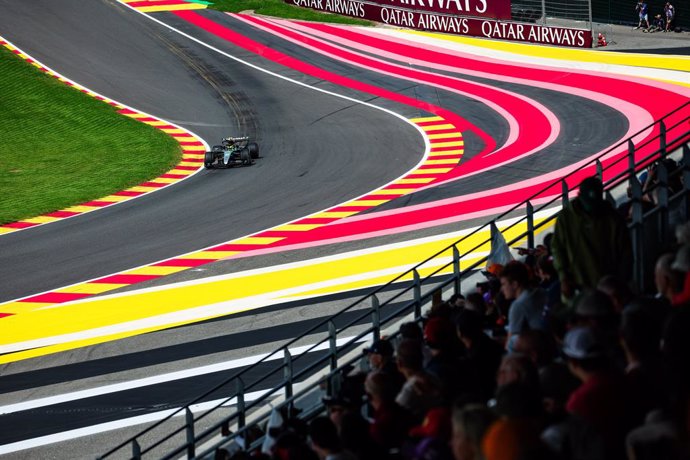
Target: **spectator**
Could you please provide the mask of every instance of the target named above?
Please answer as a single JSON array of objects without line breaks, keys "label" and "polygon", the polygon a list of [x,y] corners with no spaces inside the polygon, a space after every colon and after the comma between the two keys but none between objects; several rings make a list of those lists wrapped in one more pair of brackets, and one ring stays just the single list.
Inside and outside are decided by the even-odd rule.
[{"label": "spectator", "polygon": [[365,388],[373,413],[370,429],[371,436],[375,442],[385,449],[400,448],[413,422],[410,414],[396,403],[395,384],[390,375],[377,372],[372,372],[367,375],[365,382]]},{"label": "spectator", "polygon": [[660,31],[665,31],[665,20],[662,16],[661,14],[656,14],[653,19],[651,25],[651,26],[646,32],[652,33]]},{"label": "spectator", "polygon": [[681,290],[672,296],[671,304],[675,307],[681,306],[690,305],[690,245],[684,243],[677,251],[671,266],[672,269],[682,273],[683,279]]},{"label": "spectator", "polygon": [[499,418],[487,431],[482,443],[482,450],[487,460],[514,460],[527,459],[536,460],[550,457],[540,438],[543,422],[543,413],[539,390],[531,385],[515,382],[501,388],[497,391],[495,410]]},{"label": "spectator", "polygon": [[[626,411],[628,407],[624,394],[625,387],[622,377],[612,365],[607,355],[604,343],[591,327],[576,327],[568,332],[565,337],[563,351],[567,358],[569,369],[583,384],[571,394],[566,407],[567,411],[582,423],[586,432],[590,432],[601,441],[599,449],[595,451],[585,452],[581,458],[603,458],[613,460],[624,458],[624,437],[628,430],[630,421]],[[581,443],[580,446],[596,446],[598,443]]]},{"label": "spectator", "polygon": [[665,25],[664,32],[671,32],[673,29],[673,22],[675,18],[675,9],[670,2],[666,2],[664,8],[665,21]]},{"label": "spectator", "polygon": [[515,353],[523,355],[530,359],[539,371],[552,364],[556,356],[556,345],[553,339],[548,332],[541,330],[530,330],[522,333],[516,341],[514,349]]},{"label": "spectator", "polygon": [[347,412],[341,418],[339,432],[340,439],[343,448],[355,454],[358,460],[380,460],[388,458],[387,450],[373,440],[370,431],[370,425],[359,412]]},{"label": "spectator", "polygon": [[452,401],[457,393],[461,393],[471,388],[469,380],[461,377],[468,372],[463,369],[459,351],[461,344],[458,339],[450,318],[437,316],[429,319],[424,328],[424,338],[431,357],[426,363],[424,370],[435,378],[440,385],[444,398],[448,401]]},{"label": "spectator", "polygon": [[573,322],[574,326],[579,327],[588,327],[592,328],[605,349],[609,359],[621,369],[625,368],[625,357],[619,341],[619,320],[620,316],[615,313],[613,309],[613,305],[609,297],[601,291],[595,290],[585,290],[578,298],[576,302],[575,315]]},{"label": "spectator", "polygon": [[395,398],[395,402],[408,411],[420,422],[428,410],[442,403],[442,392],[439,382],[423,368],[423,356],[421,346],[417,341],[405,340],[399,344],[396,352],[398,368],[406,379],[402,388]]},{"label": "spectator", "polygon": [[611,301],[613,309],[616,314],[620,314],[633,300],[635,296],[627,283],[613,275],[605,275],[597,284],[596,289],[607,295]]},{"label": "spectator", "polygon": [[604,275],[615,275],[626,282],[630,281],[632,262],[632,250],[631,241],[625,221],[603,197],[603,185],[597,177],[588,177],[581,182],[578,197],[572,200],[560,213],[556,222],[552,245],[554,264],[558,272],[563,296],[570,301],[577,290],[594,287]]},{"label": "spectator", "polygon": [[566,405],[570,396],[580,383],[570,372],[566,365],[555,361],[540,369],[540,386],[545,416],[545,428],[541,434],[541,439],[551,451],[565,458],[570,458],[568,454],[570,450],[570,427]]},{"label": "spectator", "polygon": [[354,454],[344,449],[341,444],[336,428],[329,418],[325,417],[316,417],[309,425],[308,433],[312,450],[317,453],[319,460],[357,460]]},{"label": "spectator", "polygon": [[549,317],[551,312],[557,312],[560,307],[560,283],[557,272],[553,264],[553,260],[548,254],[544,254],[536,259],[535,266],[535,273],[539,280],[539,287],[543,289],[546,293],[545,312],[546,316]]},{"label": "spectator", "polygon": [[482,401],[486,401],[494,395],[496,384],[496,375],[505,349],[497,342],[488,337],[482,330],[483,322],[481,317],[477,312],[470,310],[464,310],[455,318],[457,335],[464,345],[467,351],[466,358],[466,365],[470,372],[464,377],[468,379],[473,378],[475,391]]},{"label": "spectator", "polygon": [[372,345],[364,349],[368,359],[370,370],[390,374],[393,378],[397,385],[396,394],[404,383],[404,378],[397,368],[393,346],[389,340],[385,339],[380,339],[373,342]]},{"label": "spectator", "polygon": [[277,460],[319,460],[318,456],[307,444],[303,437],[292,431],[286,431],[277,437],[276,442],[272,448],[272,459]]},{"label": "spectator", "polygon": [[635,29],[640,29],[644,25],[647,30],[650,26],[648,19],[648,7],[647,3],[643,0],[639,0],[635,8],[636,12],[638,13],[639,21],[638,25]]},{"label": "spectator", "polygon": [[445,406],[440,406],[430,409],[427,413],[421,425],[416,426],[411,429],[409,433],[411,437],[415,440],[413,452],[408,456],[415,460],[452,460],[452,454],[449,446],[449,442],[451,435],[451,412],[449,407]]},{"label": "spectator", "polygon": [[524,355],[516,353],[512,353],[504,356],[499,367],[497,375],[497,391],[500,391],[502,387],[514,383],[522,383],[538,389],[539,381],[537,368],[530,358]]},{"label": "spectator", "polygon": [[343,417],[348,414],[359,414],[364,400],[363,381],[359,375],[346,377],[341,384],[341,388],[339,392],[333,396],[329,396],[321,398],[326,408],[329,418],[340,432]]},{"label": "spectator", "polygon": [[478,404],[472,404],[464,406],[458,404],[454,406],[452,414],[452,425],[453,429],[451,443],[452,450],[455,460],[483,460],[483,456],[481,452],[481,442],[486,432],[496,419],[496,415],[484,405]]},{"label": "spectator", "polygon": [[641,425],[650,411],[664,406],[664,390],[661,385],[662,368],[660,362],[661,328],[649,311],[641,308],[632,308],[623,315],[620,330],[620,340],[625,354],[627,366],[625,370],[625,386],[630,395],[631,407],[635,425]]},{"label": "spectator", "polygon": [[660,256],[656,262],[654,274],[655,278],[655,284],[657,292],[655,298],[670,306],[674,296],[682,287],[684,275],[681,271],[673,269],[672,265],[675,257],[674,253],[665,253]]},{"label": "spectator", "polygon": [[511,351],[518,336],[523,330],[534,329],[545,329],[545,323],[543,313],[546,300],[545,292],[539,288],[530,287],[529,272],[527,266],[517,261],[511,261],[503,270],[500,275],[501,289],[506,299],[514,299],[509,308],[508,319],[508,334],[506,348]]}]

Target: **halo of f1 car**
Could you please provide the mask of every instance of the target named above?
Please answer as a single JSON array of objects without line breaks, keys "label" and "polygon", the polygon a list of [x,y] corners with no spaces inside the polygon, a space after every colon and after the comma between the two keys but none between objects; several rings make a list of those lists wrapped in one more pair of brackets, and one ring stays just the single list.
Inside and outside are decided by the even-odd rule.
[{"label": "halo of f1 car", "polygon": [[236,166],[250,166],[254,163],[254,159],[259,158],[259,145],[255,142],[251,142],[247,135],[242,137],[227,137],[222,139],[221,145],[214,145],[210,151],[205,152],[204,161],[204,165],[206,169],[223,168],[230,168]]}]

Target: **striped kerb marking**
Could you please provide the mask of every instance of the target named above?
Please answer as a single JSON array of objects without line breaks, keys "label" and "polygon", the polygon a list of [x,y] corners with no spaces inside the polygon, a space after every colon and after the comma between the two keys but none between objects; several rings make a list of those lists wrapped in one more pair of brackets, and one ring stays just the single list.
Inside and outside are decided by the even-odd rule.
[{"label": "striped kerb marking", "polygon": [[147,13],[168,11],[189,10],[205,9],[210,3],[205,1],[195,0],[183,1],[185,0],[121,0],[122,2],[139,11]]},{"label": "striped kerb marking", "polygon": [[68,80],[50,69],[45,67],[22,52],[10,43],[0,37],[0,44],[42,71],[68,85],[84,93],[119,109],[118,113],[132,118],[161,130],[176,139],[181,146],[183,155],[180,163],[171,170],[157,178],[119,192],[61,210],[11,223],[0,225],[0,235],[60,220],[100,209],[108,206],[135,198],[142,195],[162,188],[183,179],[196,172],[203,164],[205,147],[202,141],[189,132],[160,119],[135,111]]},{"label": "striped kerb marking", "polygon": [[[0,44],[41,71],[86,94],[117,108],[119,113],[160,129],[177,140],[182,150],[182,159],[173,169],[158,177],[146,182],[119,192],[61,210],[11,223],[0,225],[0,236],[6,234],[90,212],[155,191],[184,179],[199,170],[203,163],[205,146],[201,140],[189,132],[160,119],[139,112],[98,94],[69,80],[38,62],[1,37]],[[0,312],[0,319],[26,309],[29,304],[33,307],[50,305],[75,300],[132,283],[117,285],[98,285],[90,286],[91,282],[84,285],[35,296],[33,301],[24,303],[16,302],[3,305]],[[12,304],[18,304],[22,308],[11,308]]]},{"label": "striped kerb marking", "polygon": [[[305,232],[322,227],[339,220],[373,208],[424,187],[440,179],[458,165],[464,152],[463,136],[456,126],[439,116],[412,119],[411,121],[420,127],[429,141],[430,147],[428,158],[415,169],[400,179],[382,188],[362,197],[300,220],[253,235],[171,259],[54,291],[37,295],[2,305],[2,312],[14,314],[80,299],[130,285],[154,279],[230,257],[246,251],[269,248],[275,245],[284,244],[299,233],[302,238]],[[137,117],[136,113],[127,115]]]}]

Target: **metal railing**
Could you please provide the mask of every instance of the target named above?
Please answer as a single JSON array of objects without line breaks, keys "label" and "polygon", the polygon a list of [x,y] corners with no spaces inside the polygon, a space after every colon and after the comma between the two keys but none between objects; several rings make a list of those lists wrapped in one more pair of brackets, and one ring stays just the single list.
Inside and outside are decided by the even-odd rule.
[{"label": "metal railing", "polygon": [[[630,228],[633,236],[635,268],[634,279],[639,286],[644,286],[646,274],[643,268],[653,255],[644,247],[655,242],[649,240],[650,232],[645,223],[656,215],[655,232],[660,242],[668,240],[670,206],[680,200],[684,220],[688,218],[688,198],[690,187],[690,103],[687,103],[584,164],[576,166],[572,172],[533,194],[529,198],[476,229],[348,305],[337,314],[317,324],[252,365],[243,369],[131,438],[114,447],[100,457],[125,456],[140,458],[147,455],[157,458],[204,458],[212,455],[216,449],[245,434],[250,426],[268,421],[271,408],[300,408],[304,417],[324,410],[320,397],[336,390],[342,370],[362,360],[361,344],[379,337],[386,328],[391,329],[403,319],[419,319],[424,307],[442,295],[461,292],[462,283],[486,262],[493,235],[501,230],[508,245],[523,244],[534,248],[538,236],[553,225],[559,209],[566,205],[583,179],[596,174],[604,182],[607,199],[614,201],[624,196],[627,189],[631,205]],[[643,210],[643,190],[637,174],[671,154],[682,155],[683,190],[673,194],[668,192],[669,172],[662,165],[658,170],[657,206],[646,214]],[[316,341],[298,355],[294,349],[308,337]],[[270,371],[255,376],[258,370],[271,361],[277,361]],[[203,404],[212,406],[195,415],[193,410]],[[227,396],[211,402],[207,399],[220,392]],[[507,219],[511,222],[499,229],[498,222]],[[165,434],[154,436],[154,431],[165,429]],[[168,425],[180,422],[173,430]]]}]

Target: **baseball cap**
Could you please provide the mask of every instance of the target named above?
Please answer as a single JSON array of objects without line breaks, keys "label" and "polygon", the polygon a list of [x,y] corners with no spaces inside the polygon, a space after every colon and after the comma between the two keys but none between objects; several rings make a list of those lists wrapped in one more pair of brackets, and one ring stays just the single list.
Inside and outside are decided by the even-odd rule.
[{"label": "baseball cap", "polygon": [[574,359],[587,359],[601,357],[604,353],[603,345],[591,327],[576,327],[567,332],[564,338],[563,353],[567,356]]},{"label": "baseball cap", "polygon": [[489,265],[488,265],[486,269],[481,272],[482,274],[488,278],[497,277],[499,277],[501,272],[503,269],[503,264],[493,263]]},{"label": "baseball cap", "polygon": [[364,348],[363,352],[369,354],[373,353],[380,354],[386,356],[392,356],[394,352],[392,344],[388,340],[384,339],[379,339],[374,341],[371,346]]},{"label": "baseball cap", "polygon": [[453,323],[448,319],[440,316],[436,316],[429,319],[424,327],[424,338],[430,348],[438,348],[449,344],[455,338],[455,329]]},{"label": "baseball cap", "polygon": [[450,408],[442,406],[429,409],[421,425],[418,425],[411,428],[409,432],[410,436],[423,438],[430,437],[444,439],[449,439],[452,431],[451,414]]},{"label": "baseball cap", "polygon": [[587,290],[576,300],[575,314],[580,316],[591,317],[602,317],[610,315],[615,311],[611,300],[604,292],[597,290]]}]

